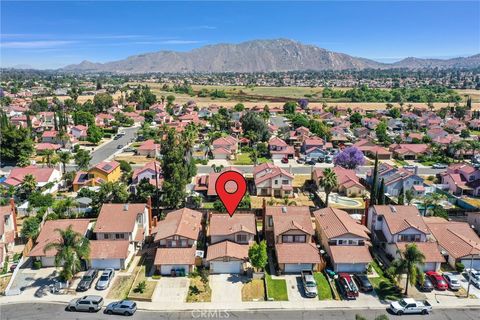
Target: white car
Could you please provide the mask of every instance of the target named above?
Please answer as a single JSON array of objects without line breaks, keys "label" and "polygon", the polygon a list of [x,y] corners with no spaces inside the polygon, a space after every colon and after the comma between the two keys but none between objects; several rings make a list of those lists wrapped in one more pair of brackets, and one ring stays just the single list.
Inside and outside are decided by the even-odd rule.
[{"label": "white car", "polygon": [[458,291],[461,287],[458,277],[450,273],[443,273],[443,277],[444,277],[447,283],[450,290],[454,291]]},{"label": "white car", "polygon": [[465,270],[465,276],[467,279],[468,280],[471,276],[471,284],[480,289],[480,271],[474,269],[470,269],[468,268],[466,269]]},{"label": "white car", "polygon": [[114,269],[108,268],[103,271],[99,279],[98,280],[95,288],[98,290],[103,290],[107,289],[114,275]]},{"label": "white car", "polygon": [[411,298],[406,298],[398,301],[392,302],[389,307],[392,312],[397,315],[410,314],[427,314],[431,312],[432,308],[429,302],[425,300],[421,301],[415,300]]}]

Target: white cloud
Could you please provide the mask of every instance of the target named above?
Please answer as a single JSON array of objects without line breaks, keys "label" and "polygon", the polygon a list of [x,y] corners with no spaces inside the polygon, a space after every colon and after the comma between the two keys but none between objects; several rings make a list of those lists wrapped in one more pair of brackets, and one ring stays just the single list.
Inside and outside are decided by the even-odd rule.
[{"label": "white cloud", "polygon": [[4,48],[20,49],[43,48],[50,48],[67,45],[70,44],[75,43],[75,41],[70,41],[50,40],[46,40],[42,41],[20,41],[2,42],[1,45]]}]

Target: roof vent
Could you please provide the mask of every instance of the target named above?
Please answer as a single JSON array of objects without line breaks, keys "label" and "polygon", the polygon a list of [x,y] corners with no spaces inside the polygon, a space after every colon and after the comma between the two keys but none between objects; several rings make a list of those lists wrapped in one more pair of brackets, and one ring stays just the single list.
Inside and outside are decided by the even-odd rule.
[{"label": "roof vent", "polygon": [[396,208],[392,205],[389,205],[390,209],[392,213],[397,213],[397,212]]},{"label": "roof vent", "polygon": [[128,203],[125,203],[123,207],[123,209],[124,211],[128,211],[129,206]]},{"label": "roof vent", "polygon": [[283,206],[282,209],[282,213],[287,213],[287,207]]}]

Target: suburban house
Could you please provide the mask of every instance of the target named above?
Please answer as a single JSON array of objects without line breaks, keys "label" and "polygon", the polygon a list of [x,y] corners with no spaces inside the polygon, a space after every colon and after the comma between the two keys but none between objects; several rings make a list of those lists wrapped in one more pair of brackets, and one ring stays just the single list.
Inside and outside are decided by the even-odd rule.
[{"label": "suburban house", "polygon": [[212,152],[216,160],[217,159],[227,159],[234,158],[238,150],[238,140],[235,138],[229,135],[229,136],[219,138],[215,140],[214,140],[212,144],[213,148]]},{"label": "suburban house", "polygon": [[[133,255],[142,247],[146,237],[150,234],[151,213],[147,204],[110,204],[104,203],[101,209],[93,231],[95,235],[96,240],[102,242],[96,244],[96,252],[92,251],[92,255],[96,257],[95,259],[91,258],[90,264],[92,268],[96,268],[101,269],[106,268],[125,269]],[[121,242],[118,244],[107,244],[115,252],[107,252],[100,244],[109,241]]]},{"label": "suburban house", "polygon": [[158,183],[159,189],[163,182],[162,172],[160,163],[156,161],[147,162],[143,167],[134,169],[132,176],[132,184],[134,187],[140,183],[144,179],[148,179],[149,183],[156,187]]},{"label": "suburban house", "polygon": [[255,241],[256,231],[256,221],[254,213],[238,213],[230,217],[228,214],[211,214],[207,235],[210,243],[207,250],[207,256],[206,260],[210,267],[210,273],[242,273],[245,268],[245,264],[248,260],[249,245]]},{"label": "suburban house", "polygon": [[55,130],[51,130],[47,131],[44,131],[42,134],[41,142],[46,143],[58,143],[59,141],[58,136],[58,132]]},{"label": "suburban house", "polygon": [[476,233],[480,235],[480,212],[468,212],[467,221],[470,226],[474,226],[473,227],[476,232]]},{"label": "suburban house", "polygon": [[214,172],[204,175],[197,175],[195,179],[194,191],[195,191],[201,194],[208,200],[212,200],[212,201],[217,199],[217,194],[215,186],[217,180],[219,176],[223,173],[227,171],[234,171],[242,174],[241,171],[234,167],[228,167],[219,172]]},{"label": "suburban house", "polygon": [[14,187],[19,187],[23,183],[25,176],[30,175],[34,177],[38,187],[40,188],[46,186],[47,184],[51,187],[43,191],[44,194],[56,192],[58,189],[58,185],[61,180],[61,172],[55,168],[41,167],[33,166],[22,167],[17,167],[13,168],[7,178],[1,183],[7,187],[13,186]]},{"label": "suburban house", "polygon": [[276,259],[278,264],[278,269],[283,273],[298,273],[304,270],[320,270],[323,265],[323,261],[313,238],[315,234],[309,207],[305,206],[267,206],[264,210],[264,230],[268,245],[275,248]]},{"label": "suburban house", "polygon": [[[385,194],[392,196],[398,197],[402,191],[410,190],[414,191],[415,196],[420,196],[424,194],[425,190],[423,186],[423,179],[416,174],[409,170],[402,168],[396,168],[386,163],[380,163],[378,170],[378,184],[380,184],[383,178],[385,189]],[[373,185],[373,168],[367,175],[366,179],[368,184]]]},{"label": "suburban house", "polygon": [[393,259],[398,257],[398,250],[404,250],[407,244],[415,243],[417,247],[425,256],[425,263],[423,267],[424,271],[439,271],[441,263],[445,261],[437,247],[437,243],[431,238],[429,229],[418,209],[414,206],[396,205],[398,206],[388,205],[375,205],[368,210],[367,224],[372,233],[372,239],[375,244],[384,250],[387,256]]},{"label": "suburban house", "polygon": [[451,267],[455,268],[456,263],[460,262],[467,268],[473,268],[480,271],[480,238],[471,227],[468,223],[463,222],[449,221],[439,217],[427,217],[424,218],[429,229],[436,240],[440,251]]},{"label": "suburban house", "polygon": [[[337,178],[337,187],[333,191],[337,192],[342,195],[349,197],[358,197],[362,195],[366,194],[367,190],[360,182],[359,178],[356,174],[354,170],[342,168],[338,166],[331,169],[334,171]],[[317,167],[312,173],[312,179],[320,189],[320,182],[323,177],[323,169]]]},{"label": "suburban house", "polygon": [[88,128],[86,126],[82,125],[76,125],[71,128],[71,132],[72,136],[79,140],[85,140],[87,137],[87,132]]},{"label": "suburban house", "polygon": [[440,174],[442,182],[442,184],[448,185],[449,191],[454,195],[458,196],[467,195],[476,196],[480,195],[480,170],[476,168],[470,164],[464,163],[455,163],[450,165],[445,173]]},{"label": "suburban house", "polygon": [[61,239],[59,232],[56,231],[57,229],[64,230],[71,226],[72,230],[88,238],[90,229],[92,225],[89,219],[63,219],[59,220],[47,220],[42,227],[40,232],[34,244],[33,249],[29,252],[28,256],[33,258],[36,261],[41,261],[42,267],[55,267],[55,256],[57,252],[55,249],[52,249],[45,251],[46,246],[50,243],[58,243]]},{"label": "suburban house", "polygon": [[436,127],[429,129],[427,132],[427,136],[431,138],[433,140],[444,138],[445,138],[449,135],[447,131],[446,131],[440,127]]},{"label": "suburban house", "polygon": [[270,163],[265,163],[254,167],[253,175],[256,188],[256,195],[259,196],[289,197],[293,197],[293,189],[292,182],[293,184],[294,175],[281,168],[274,165]]},{"label": "suburban house", "polygon": [[174,273],[187,274],[193,271],[195,266],[197,242],[201,236],[202,226],[202,213],[186,208],[184,208],[168,213],[164,220],[159,221],[157,225],[152,232],[154,235],[154,241],[158,246],[156,252],[154,264],[158,272],[162,275],[170,275]]},{"label": "suburban house", "polygon": [[429,146],[425,144],[395,144],[390,146],[390,150],[395,158],[399,159],[408,160],[414,160],[418,159],[422,155],[428,154]]},{"label": "suburban house", "polygon": [[120,164],[115,161],[104,161],[91,168],[90,168],[88,172],[82,171],[78,171],[73,181],[73,190],[76,192],[85,186],[92,187],[100,185],[103,182],[114,182],[119,180],[121,176]]},{"label": "suburban house", "polygon": [[0,206],[0,263],[2,266],[8,253],[12,250],[15,243],[15,241],[17,230],[16,210],[14,201],[10,198],[10,203],[4,206]]},{"label": "suburban house", "polygon": [[369,250],[370,232],[365,226],[358,223],[350,217],[348,213],[342,210],[333,208],[324,208],[314,212],[317,235],[318,238],[331,260],[331,263],[335,272],[349,272],[362,273],[366,271],[369,263],[373,260]]},{"label": "suburban house", "polygon": [[160,154],[160,145],[155,143],[154,139],[150,139],[145,141],[138,147],[136,151],[137,155],[144,156],[152,158],[158,157]]},{"label": "suburban house", "polygon": [[376,155],[378,155],[378,159],[383,160],[387,160],[391,159],[392,153],[388,150],[381,146],[377,145],[369,140],[363,139],[364,140],[360,140],[353,145],[358,148],[364,155],[374,159]]},{"label": "suburban house", "polygon": [[268,145],[272,160],[273,159],[293,158],[295,154],[294,148],[281,139],[277,137],[273,137],[269,140]]}]

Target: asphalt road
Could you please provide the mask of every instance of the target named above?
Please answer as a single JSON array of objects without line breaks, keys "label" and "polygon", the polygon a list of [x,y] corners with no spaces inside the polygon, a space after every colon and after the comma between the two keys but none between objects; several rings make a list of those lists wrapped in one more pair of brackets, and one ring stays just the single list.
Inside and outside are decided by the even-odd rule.
[{"label": "asphalt road", "polygon": [[[383,314],[387,315],[391,319],[399,318],[385,310],[354,310],[350,309],[334,310],[328,310],[307,311],[285,310],[237,311],[231,312],[227,310],[221,310],[173,312],[138,311],[131,319],[213,319],[272,320],[270,319],[281,320],[303,319],[307,320],[321,319],[330,320],[354,320],[357,313],[369,320],[373,320],[376,317]],[[73,313],[64,311],[65,305],[60,304],[32,303],[28,304],[12,304],[0,306],[0,320],[15,320],[26,319],[30,320],[81,319],[122,319],[122,316],[110,316],[105,314],[101,311],[97,313]],[[403,316],[402,318],[415,320],[419,319],[452,320],[477,320],[480,309],[436,309],[428,316],[414,315]]]},{"label": "asphalt road", "polygon": [[132,127],[130,128],[126,128],[120,131],[126,132],[125,136],[124,136],[117,140],[113,140],[102,146],[91,154],[92,158],[90,162],[90,166],[93,166],[105,160],[116,152],[119,151],[118,146],[121,145],[124,147],[130,143],[135,138],[136,134],[140,127]]}]

